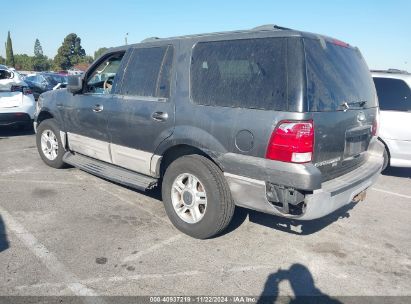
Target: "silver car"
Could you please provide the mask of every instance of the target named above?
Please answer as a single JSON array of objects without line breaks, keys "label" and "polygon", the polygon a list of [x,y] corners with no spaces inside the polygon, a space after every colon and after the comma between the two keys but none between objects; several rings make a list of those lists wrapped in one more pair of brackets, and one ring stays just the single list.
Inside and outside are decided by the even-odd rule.
[{"label": "silver car", "polygon": [[391,69],[386,71],[372,71],[372,74],[378,95],[380,108],[380,123],[379,138],[385,146],[384,160],[385,159],[383,170],[388,166],[399,167],[411,167],[411,133],[410,129],[411,113],[411,74],[404,71],[394,70]]}]

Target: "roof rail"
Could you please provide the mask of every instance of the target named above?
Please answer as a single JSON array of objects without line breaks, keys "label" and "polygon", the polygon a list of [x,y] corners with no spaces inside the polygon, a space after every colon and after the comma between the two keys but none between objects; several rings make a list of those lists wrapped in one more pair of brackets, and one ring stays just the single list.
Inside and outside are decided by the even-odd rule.
[{"label": "roof rail", "polygon": [[382,72],[387,73],[404,74],[411,74],[407,71],[406,70],[402,70],[398,69],[390,68],[386,70],[369,70],[372,72]]},{"label": "roof rail", "polygon": [[290,30],[292,29],[280,26],[273,24],[265,24],[267,25],[263,25],[252,28],[253,31],[270,30]]},{"label": "roof rail", "polygon": [[141,41],[142,43],[147,42],[155,41],[161,38],[157,37],[149,37],[147,38],[146,38]]}]

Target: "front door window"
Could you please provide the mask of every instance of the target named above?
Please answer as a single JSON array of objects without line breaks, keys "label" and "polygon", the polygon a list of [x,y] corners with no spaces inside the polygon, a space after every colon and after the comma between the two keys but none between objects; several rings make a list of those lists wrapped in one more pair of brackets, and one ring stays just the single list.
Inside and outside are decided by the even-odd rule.
[{"label": "front door window", "polygon": [[120,66],[121,61],[124,53],[117,53],[113,54],[104,60],[101,64],[96,67],[89,77],[86,83],[86,93],[99,94],[111,94],[113,85],[114,79]]}]

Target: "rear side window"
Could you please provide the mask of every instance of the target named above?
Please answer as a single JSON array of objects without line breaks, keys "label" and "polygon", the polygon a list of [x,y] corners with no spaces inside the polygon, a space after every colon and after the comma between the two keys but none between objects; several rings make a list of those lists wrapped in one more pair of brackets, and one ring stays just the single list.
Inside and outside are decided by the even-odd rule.
[{"label": "rear side window", "polygon": [[375,77],[374,80],[379,100],[380,110],[406,111],[411,111],[411,92],[409,87],[403,80],[397,79]]},{"label": "rear side window", "polygon": [[127,65],[122,84],[120,94],[138,96],[161,97],[169,98],[170,90],[171,69],[172,65],[173,51],[173,46],[166,46],[162,47],[142,48],[135,48]]},{"label": "rear side window", "polygon": [[359,103],[365,101],[367,102],[364,107],[368,108],[377,106],[374,86],[370,72],[362,56],[358,50],[350,47],[342,46],[336,43],[318,39],[304,39],[304,43],[306,55],[307,83],[307,94],[310,111],[329,111],[344,110],[343,103]]},{"label": "rear side window", "polygon": [[213,106],[234,107],[274,110],[285,110],[287,106],[286,85],[287,79],[285,69],[285,38],[265,38],[263,39],[252,39],[198,43],[193,50],[191,66],[191,97],[194,103]]}]

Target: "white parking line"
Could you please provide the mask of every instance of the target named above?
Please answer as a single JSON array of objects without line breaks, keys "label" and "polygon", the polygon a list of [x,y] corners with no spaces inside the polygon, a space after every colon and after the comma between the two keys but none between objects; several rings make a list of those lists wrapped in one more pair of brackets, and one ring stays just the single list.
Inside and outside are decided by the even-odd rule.
[{"label": "white parking line", "polygon": [[[223,274],[232,273],[230,274],[249,272],[256,272],[270,270],[274,270],[276,267],[269,265],[252,265],[248,266],[244,266],[230,268],[212,269],[209,271],[197,270],[169,273],[138,274],[130,276],[124,276],[102,277],[91,278],[79,281],[80,284],[88,285],[97,284],[101,282],[106,284],[108,282],[123,282],[143,280],[150,279],[163,279],[173,277],[185,277],[205,275],[211,275],[215,276],[218,273]],[[29,285],[21,285],[14,288],[21,290],[43,289],[44,288],[48,289],[53,288],[61,288],[65,286],[65,283],[57,282],[58,283],[44,282],[46,283],[41,283]]]},{"label": "white parking line", "polygon": [[12,150],[0,151],[0,154],[13,153],[17,153],[23,151],[36,150],[35,146],[34,148],[25,148],[16,150]]},{"label": "white parking line", "polygon": [[397,193],[395,192],[389,191],[382,189],[376,188],[372,188],[370,189],[378,192],[379,192],[388,194],[404,198],[411,199],[411,196]]},{"label": "white parking line", "polygon": [[159,249],[181,238],[183,236],[181,235],[178,235],[174,236],[161,242],[150,247],[145,250],[139,252],[133,255],[131,255],[123,259],[123,262],[127,262],[134,261],[139,259],[143,256]]},{"label": "white parking line", "polygon": [[[16,220],[4,209],[0,205],[0,213],[5,223],[6,229],[14,233],[14,234],[34,255],[38,257],[51,273],[62,280],[65,286],[71,290],[76,296],[98,296],[96,292],[79,283],[80,280],[72,273],[55,257],[51,251],[42,244]],[[85,302],[94,303],[96,299],[89,299],[86,297],[84,299]]]},{"label": "white parking line", "polygon": [[[101,282],[105,283],[110,282],[115,282],[134,281],[148,279],[159,279],[171,277],[176,277],[183,276],[181,277],[192,276],[197,276],[205,273],[206,272],[199,271],[193,270],[195,271],[188,271],[175,273],[151,274],[138,274],[131,276],[123,276],[103,277],[91,278],[84,280],[78,281],[82,284],[87,285],[96,284]],[[25,289],[60,288],[64,287],[66,285],[63,283],[49,283],[41,283],[29,285],[25,285],[17,286],[16,289],[21,290]]]},{"label": "white parking line", "polygon": [[25,183],[35,183],[46,184],[71,185],[80,185],[78,186],[84,185],[81,183],[77,183],[62,181],[57,181],[39,180],[35,180],[21,179],[17,180],[9,179],[0,179],[0,182],[6,182]]}]

